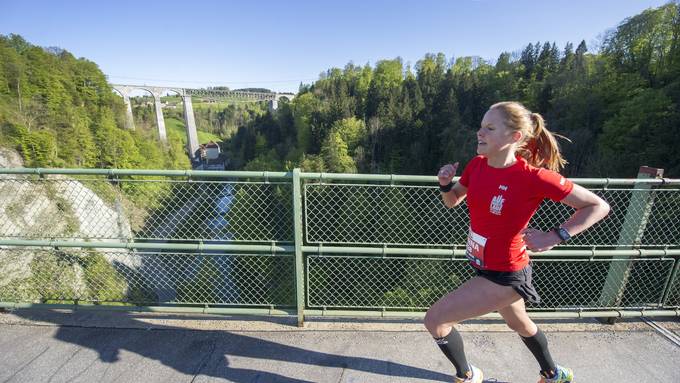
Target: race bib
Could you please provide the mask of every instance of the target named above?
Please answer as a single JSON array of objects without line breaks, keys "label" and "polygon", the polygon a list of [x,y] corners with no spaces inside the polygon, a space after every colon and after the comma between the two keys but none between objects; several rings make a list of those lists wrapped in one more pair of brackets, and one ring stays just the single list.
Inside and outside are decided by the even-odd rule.
[{"label": "race bib", "polygon": [[485,245],[488,239],[470,230],[467,242],[466,249],[466,257],[475,265],[479,268],[484,268],[484,263]]}]

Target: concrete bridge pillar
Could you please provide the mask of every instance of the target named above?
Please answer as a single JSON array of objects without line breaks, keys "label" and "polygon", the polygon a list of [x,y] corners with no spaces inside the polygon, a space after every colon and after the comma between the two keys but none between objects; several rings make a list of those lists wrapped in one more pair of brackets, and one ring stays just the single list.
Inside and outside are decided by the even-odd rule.
[{"label": "concrete bridge pillar", "polygon": [[190,95],[183,95],[184,112],[184,116],[186,128],[187,136],[187,149],[191,160],[195,160],[195,154],[198,149],[199,142],[198,142],[196,126],[191,97]]},{"label": "concrete bridge pillar", "polygon": [[129,96],[126,92],[123,96],[124,101],[126,108],[126,129],[131,130],[135,130],[133,115]]},{"label": "concrete bridge pillar", "polygon": [[271,111],[275,111],[278,107],[278,100],[276,99],[274,99],[269,101],[269,110]]},{"label": "concrete bridge pillar", "polygon": [[167,144],[167,135],[162,111],[161,100],[161,93],[152,93],[154,98],[155,105],[155,109],[160,140],[165,144]]},{"label": "concrete bridge pillar", "polygon": [[134,122],[131,104],[129,94],[132,89],[126,86],[122,85],[113,85],[112,88],[122,96],[126,107],[126,113],[125,128],[129,130],[135,130]]}]

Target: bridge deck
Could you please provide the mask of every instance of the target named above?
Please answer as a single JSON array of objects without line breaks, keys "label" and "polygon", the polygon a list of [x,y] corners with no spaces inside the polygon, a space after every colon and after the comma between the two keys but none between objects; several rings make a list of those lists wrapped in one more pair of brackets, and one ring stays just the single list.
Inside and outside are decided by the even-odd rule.
[{"label": "bridge deck", "polygon": [[[452,382],[452,369],[420,324],[414,321],[354,321],[310,318],[305,328],[295,328],[295,318],[242,318],[196,315],[50,311],[46,310],[19,310],[0,315],[0,380],[16,382],[54,381],[143,382],[189,381],[194,382]],[[639,382],[680,382],[680,347],[638,319],[605,326],[593,320],[576,321],[546,321],[538,323],[548,334],[555,359],[574,368],[578,382],[634,381]],[[521,341],[500,322],[473,321],[461,326],[470,362],[483,368],[490,382],[535,382],[537,365]],[[680,335],[680,322],[674,318],[658,321],[662,326]]]}]

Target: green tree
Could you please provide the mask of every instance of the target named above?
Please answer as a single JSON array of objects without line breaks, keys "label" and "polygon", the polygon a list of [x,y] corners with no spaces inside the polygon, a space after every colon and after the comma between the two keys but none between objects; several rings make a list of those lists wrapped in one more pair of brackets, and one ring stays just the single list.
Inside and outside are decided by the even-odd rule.
[{"label": "green tree", "polygon": [[347,144],[342,138],[339,132],[331,132],[330,134],[322,146],[321,153],[325,165],[329,171],[340,173],[356,173],[356,166],[352,158],[349,154]]}]

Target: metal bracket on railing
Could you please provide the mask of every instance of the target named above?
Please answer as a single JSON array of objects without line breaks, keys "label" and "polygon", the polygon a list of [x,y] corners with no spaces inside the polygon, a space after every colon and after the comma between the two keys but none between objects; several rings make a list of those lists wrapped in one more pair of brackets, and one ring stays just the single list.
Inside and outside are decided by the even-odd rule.
[{"label": "metal bracket on railing", "polygon": [[204,255],[203,251],[204,249],[204,244],[202,240],[199,240],[198,245],[198,246],[197,250],[200,255]]},{"label": "metal bracket on railing", "polygon": [[607,190],[610,183],[610,178],[606,178],[605,181],[605,183],[603,187],[603,190]]},{"label": "metal bracket on railing", "polygon": [[270,250],[270,252],[273,254],[271,255],[275,255],[277,249],[276,248],[276,241],[271,241]]},{"label": "metal bracket on railing", "polygon": [[323,252],[323,243],[319,243],[318,250],[318,255],[321,256]]},{"label": "metal bracket on railing", "polygon": [[112,184],[116,186],[117,186],[120,184],[120,180],[118,176],[113,170],[114,169],[109,169],[107,176],[107,177]]},{"label": "metal bracket on railing", "polygon": [[269,173],[268,171],[264,171],[263,174],[264,182],[265,184],[269,184],[270,183],[269,180]]},{"label": "metal bracket on railing", "polygon": [[394,174],[390,174],[390,186],[397,186],[393,183],[395,182],[394,179]]},{"label": "metal bracket on railing", "polygon": [[453,244],[452,249],[451,247],[452,253],[450,259],[453,260],[454,260],[458,259],[456,255],[456,251],[459,247],[463,247],[457,244]]},{"label": "metal bracket on railing", "polygon": [[191,183],[195,181],[193,178],[193,172],[190,170],[185,170],[184,173],[184,177],[186,177],[186,181],[189,183]]},{"label": "metal bracket on railing", "polygon": [[387,258],[387,245],[385,244],[383,244],[382,251],[382,255],[381,253],[382,258]]}]

